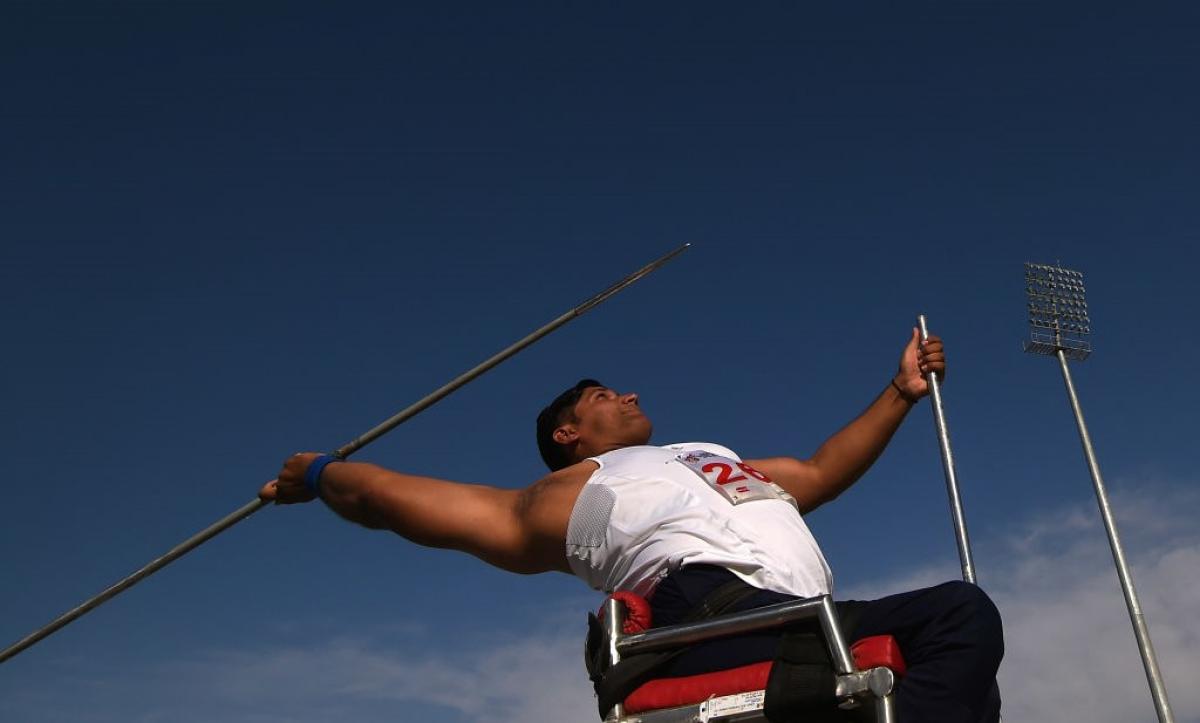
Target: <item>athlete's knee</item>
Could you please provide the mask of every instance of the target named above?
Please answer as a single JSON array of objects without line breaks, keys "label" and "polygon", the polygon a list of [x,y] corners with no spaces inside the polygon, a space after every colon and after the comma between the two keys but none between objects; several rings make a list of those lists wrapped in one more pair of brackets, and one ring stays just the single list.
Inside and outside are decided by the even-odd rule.
[{"label": "athlete's knee", "polygon": [[986,592],[979,586],[968,583],[962,583],[965,595],[969,601],[969,606],[975,616],[987,624],[994,627],[999,631],[1002,627],[1002,621],[1000,613],[994,602]]},{"label": "athlete's knee", "polygon": [[953,600],[954,614],[965,628],[969,629],[976,644],[991,651],[998,661],[1003,654],[1003,625],[1000,613],[994,602],[984,590],[975,584],[959,581],[946,584],[949,589],[947,593]]}]

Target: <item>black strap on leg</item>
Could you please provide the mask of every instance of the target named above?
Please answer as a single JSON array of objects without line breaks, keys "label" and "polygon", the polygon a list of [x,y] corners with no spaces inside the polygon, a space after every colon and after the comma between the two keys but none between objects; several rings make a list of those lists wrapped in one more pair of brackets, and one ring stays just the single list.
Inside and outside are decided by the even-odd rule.
[{"label": "black strap on leg", "polygon": [[[764,704],[764,716],[772,723],[783,723],[801,719],[806,723],[823,723],[846,720],[847,714],[837,709],[836,686],[836,675],[828,643],[818,623],[808,622],[794,626],[782,636],[778,652],[768,679]],[[845,638],[852,640],[866,604],[857,600],[836,603],[838,622]]]},{"label": "black strap on leg", "polygon": [[830,654],[822,634],[815,630],[794,630],[783,635],[769,675],[765,693],[764,716],[772,723],[785,723],[802,720],[806,723],[822,723],[839,720],[836,693],[836,678]]}]

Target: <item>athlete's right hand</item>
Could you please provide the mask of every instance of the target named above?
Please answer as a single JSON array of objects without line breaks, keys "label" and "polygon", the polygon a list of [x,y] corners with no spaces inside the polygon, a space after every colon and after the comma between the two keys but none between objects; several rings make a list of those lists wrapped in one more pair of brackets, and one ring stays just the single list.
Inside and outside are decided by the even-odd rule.
[{"label": "athlete's right hand", "polygon": [[285,461],[277,479],[270,481],[263,486],[258,495],[261,500],[274,502],[278,504],[292,504],[312,501],[316,496],[306,486],[304,480],[305,474],[311,462],[322,454],[317,452],[296,453]]}]

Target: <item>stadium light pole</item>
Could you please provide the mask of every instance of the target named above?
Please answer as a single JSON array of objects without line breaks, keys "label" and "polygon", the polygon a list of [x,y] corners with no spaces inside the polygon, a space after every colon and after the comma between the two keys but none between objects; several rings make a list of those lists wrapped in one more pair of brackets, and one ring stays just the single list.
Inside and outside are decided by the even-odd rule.
[{"label": "stadium light pole", "polygon": [[1083,361],[1090,356],[1092,349],[1087,338],[1091,332],[1082,273],[1055,265],[1025,263],[1025,275],[1030,338],[1024,344],[1024,350],[1029,353],[1056,357],[1060,364],[1069,400],[1074,414],[1104,525],[1160,723],[1175,723],[1149,633],[1120,540],[1112,510],[1068,365],[1068,359]]}]

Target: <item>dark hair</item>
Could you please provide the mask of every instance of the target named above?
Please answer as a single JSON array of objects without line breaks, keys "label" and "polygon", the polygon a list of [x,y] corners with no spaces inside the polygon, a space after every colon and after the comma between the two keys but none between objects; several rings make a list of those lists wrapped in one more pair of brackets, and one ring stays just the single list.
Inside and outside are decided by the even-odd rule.
[{"label": "dark hair", "polygon": [[570,413],[573,419],[574,407],[585,389],[591,387],[604,387],[602,383],[596,380],[585,378],[561,393],[538,414],[536,425],[536,435],[539,452],[543,461],[551,471],[556,471],[569,465],[571,461],[564,446],[554,442],[553,433],[564,421],[564,412]]}]

